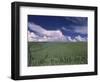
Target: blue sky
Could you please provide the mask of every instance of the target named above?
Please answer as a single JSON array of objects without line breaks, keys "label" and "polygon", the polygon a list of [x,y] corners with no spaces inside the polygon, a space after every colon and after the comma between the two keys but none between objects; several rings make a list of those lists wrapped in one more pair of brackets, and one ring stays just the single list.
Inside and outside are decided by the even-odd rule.
[{"label": "blue sky", "polygon": [[[61,33],[65,36],[69,36],[73,39],[77,36],[79,36],[83,38],[87,39],[87,36],[88,32],[87,34],[88,22],[88,18],[86,17],[76,17],[62,16],[49,16],[35,15],[28,15],[28,23],[34,23],[34,24],[39,26],[44,29],[49,31],[60,30]],[[30,29],[29,24],[28,27],[28,31],[33,32],[36,34],[38,32],[33,31],[35,30]],[[34,27],[35,26],[31,27],[34,28]]]}]

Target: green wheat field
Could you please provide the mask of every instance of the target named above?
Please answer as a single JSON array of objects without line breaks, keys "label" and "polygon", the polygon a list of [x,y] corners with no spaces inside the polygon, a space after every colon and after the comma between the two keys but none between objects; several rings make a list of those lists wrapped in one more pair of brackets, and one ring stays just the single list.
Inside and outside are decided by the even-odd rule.
[{"label": "green wheat field", "polygon": [[88,63],[87,46],[87,42],[28,42],[28,66],[43,66],[58,65],[71,65],[82,64],[86,64]]}]

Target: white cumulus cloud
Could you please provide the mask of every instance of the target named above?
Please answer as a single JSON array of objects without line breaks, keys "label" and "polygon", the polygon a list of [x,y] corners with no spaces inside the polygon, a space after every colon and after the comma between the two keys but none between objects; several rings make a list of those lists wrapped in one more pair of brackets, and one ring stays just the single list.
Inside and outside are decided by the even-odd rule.
[{"label": "white cumulus cloud", "polygon": [[84,38],[79,35],[74,38],[78,41],[86,41],[86,40],[85,36]]},{"label": "white cumulus cloud", "polygon": [[46,29],[45,29],[39,25],[38,25],[34,23],[30,23],[29,21],[28,25],[29,29],[36,32],[41,33],[45,33],[46,31]]},{"label": "white cumulus cloud", "polygon": [[[40,26],[33,23],[28,23],[28,25],[29,29],[33,31],[34,32],[29,32],[28,30],[28,40],[31,41],[41,41],[39,42],[44,41],[65,41],[66,39],[66,38],[62,33],[60,30],[47,30]],[[33,33],[35,32],[38,34]]]},{"label": "white cumulus cloud", "polygon": [[69,36],[67,36],[68,40],[71,42],[77,42],[77,40],[75,39],[73,39]]},{"label": "white cumulus cloud", "polygon": [[[86,41],[86,38],[84,38],[79,35],[72,39],[72,37],[71,36],[67,36],[63,35],[64,34],[60,31],[62,30],[47,30],[42,27],[39,25],[37,25],[33,23],[28,23],[28,27],[31,31],[31,33],[28,29],[28,41],[37,41],[41,42],[48,41],[55,41],[68,42],[68,41],[71,42],[84,41]],[[63,29],[65,29],[64,27]]]}]

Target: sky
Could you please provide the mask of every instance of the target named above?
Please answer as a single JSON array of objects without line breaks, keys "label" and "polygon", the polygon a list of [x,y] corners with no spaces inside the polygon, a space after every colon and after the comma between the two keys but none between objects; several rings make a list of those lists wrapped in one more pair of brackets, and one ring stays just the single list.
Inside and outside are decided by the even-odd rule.
[{"label": "sky", "polygon": [[35,15],[28,15],[28,41],[69,41],[73,42],[82,41],[87,41],[87,38],[88,34],[87,36],[88,32],[87,34],[88,22],[88,18],[86,17],[77,17],[61,16],[51,16]]}]

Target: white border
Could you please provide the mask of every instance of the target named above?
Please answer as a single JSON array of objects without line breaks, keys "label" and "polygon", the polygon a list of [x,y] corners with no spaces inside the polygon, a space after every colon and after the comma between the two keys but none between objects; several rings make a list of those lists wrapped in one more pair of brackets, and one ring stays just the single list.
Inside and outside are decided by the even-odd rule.
[{"label": "white border", "polygon": [[[24,7],[24,6],[20,8],[20,76],[36,75],[46,74],[50,74],[65,73],[69,73],[84,72],[93,72],[94,70],[94,11],[90,10],[91,11],[83,10],[67,9],[62,9],[52,8],[48,8],[32,7]],[[52,66],[48,66],[32,67],[28,67],[27,64],[28,66],[27,61],[27,16],[28,14],[35,15],[44,15],[59,16],[73,16],[88,17],[88,64],[80,65],[68,65]]]}]

